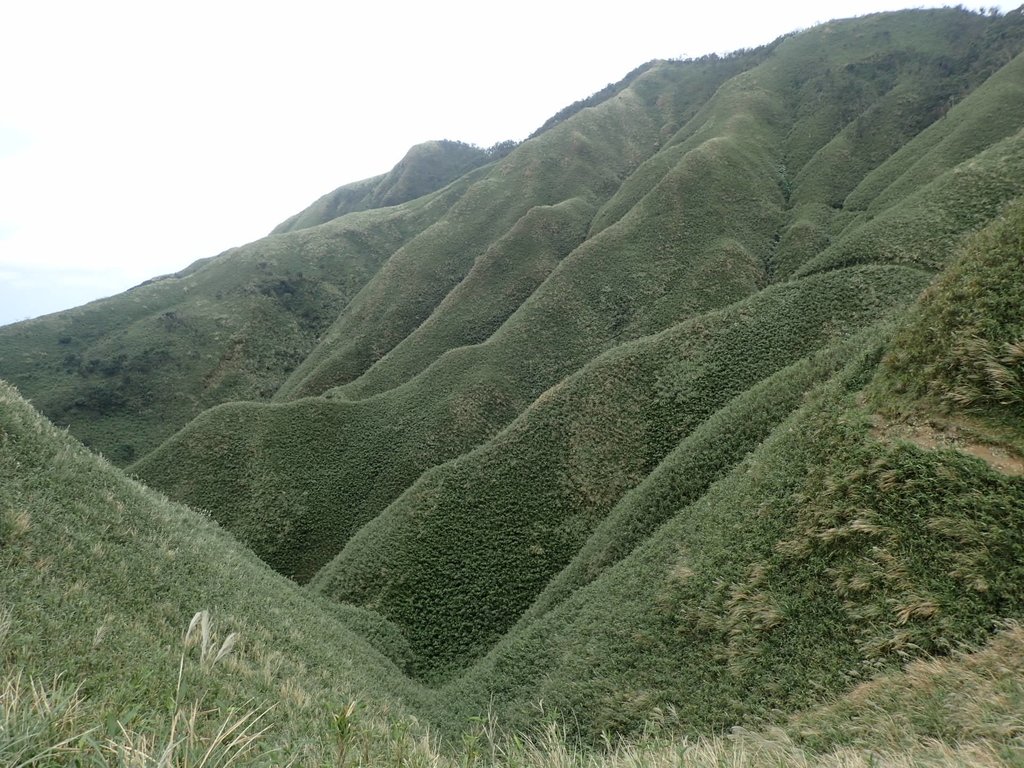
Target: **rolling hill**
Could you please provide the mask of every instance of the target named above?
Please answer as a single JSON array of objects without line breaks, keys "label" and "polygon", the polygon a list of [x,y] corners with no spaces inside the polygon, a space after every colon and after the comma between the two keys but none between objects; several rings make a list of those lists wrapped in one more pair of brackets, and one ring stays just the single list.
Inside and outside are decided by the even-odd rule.
[{"label": "rolling hill", "polygon": [[483,150],[448,140],[414,147],[392,172],[338,188],[258,240],[87,306],[0,328],[0,468],[1,656],[6,672],[0,757],[114,760],[116,754],[214,749],[252,761],[530,764],[583,761],[601,744],[600,764],[671,764],[685,746],[696,764],[858,764],[872,753],[898,764],[1012,764],[1020,759],[1024,592],[1024,10],[1001,15],[942,8],[833,21],[730,56],[650,63],[555,116],[526,141]]}]

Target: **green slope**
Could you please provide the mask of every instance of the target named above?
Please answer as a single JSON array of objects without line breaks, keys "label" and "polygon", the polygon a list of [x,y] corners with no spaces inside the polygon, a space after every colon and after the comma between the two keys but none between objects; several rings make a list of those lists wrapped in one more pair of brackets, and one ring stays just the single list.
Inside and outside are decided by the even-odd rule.
[{"label": "green slope", "polygon": [[[662,248],[676,299],[673,315],[677,319],[729,303],[756,290],[760,274],[758,260],[743,253],[739,238],[770,243],[772,202],[777,203],[777,186],[756,178],[753,168],[764,159],[721,147],[695,152],[680,165],[678,183],[666,183],[629,217],[563,258],[547,279],[485,344],[451,350],[410,384],[364,402],[298,401],[293,405],[268,408],[238,405],[211,412],[132,468],[147,481],[209,511],[281,571],[305,580],[339,551],[351,533],[382,510],[423,471],[482,442],[551,385],[608,346],[643,304],[664,298],[663,278],[649,267],[650,248]],[[702,200],[696,190],[715,155],[731,160],[715,173],[738,173],[756,182],[766,212],[751,207],[751,198]],[[509,250],[526,238],[548,242],[560,237],[541,210],[526,216],[513,232],[496,244],[494,257],[522,256]],[[517,149],[496,167],[538,153],[556,151],[580,118],[603,119],[586,111]],[[402,277],[401,290],[407,293],[423,284],[403,270],[421,268],[407,245],[380,273],[385,283]],[[724,222],[709,213],[717,201],[748,213],[750,234],[735,229],[729,242],[714,242],[727,232]],[[671,212],[684,194],[704,216],[672,227]],[[550,215],[586,215],[581,201],[552,208]],[[388,307],[368,285],[359,298],[384,311]],[[640,97],[622,95],[614,109],[620,112]],[[467,226],[471,235],[489,224],[473,217]],[[524,271],[544,254],[528,251]],[[472,272],[461,291],[471,293],[477,275]],[[329,348],[337,326],[317,350]],[[426,239],[449,245],[439,232]],[[216,445],[216,462],[209,462],[210,445]],[[455,293],[450,308],[465,305]],[[374,333],[378,324],[366,322],[366,333]],[[319,364],[316,351],[304,365]],[[475,300],[471,317],[485,305]],[[489,260],[485,256],[478,264],[483,273]],[[639,232],[647,235],[642,242],[632,242]],[[713,246],[705,259],[701,249]],[[623,271],[632,261],[636,271]]]},{"label": "green slope", "polygon": [[[1019,402],[1005,397],[979,401],[944,397],[944,419],[961,419],[964,407],[979,408],[972,432],[946,445],[889,427],[889,420],[867,409],[865,403],[934,413],[935,398],[961,369],[939,361],[958,359],[964,335],[987,334],[992,345],[1017,335],[1024,271],[1020,270],[1024,209],[1020,203],[977,235],[894,330],[868,332],[866,350],[828,383],[811,388],[805,404],[771,431],[763,443],[708,488],[692,492],[717,429],[733,430],[748,398],[782,394],[795,383],[814,385],[807,361],[784,370],[735,401],[702,426],[701,442],[682,442],[634,492],[626,495],[573,562],[483,660],[443,689],[453,701],[490,702],[508,722],[524,724],[533,716],[527,702],[542,700],[594,739],[604,731],[622,732],[671,711],[675,726],[698,731],[723,728],[734,722],[770,722],[909,659],[984,641],[993,627],[1024,612],[1024,573],[1018,558],[1024,542],[1024,454],[1020,454]],[[848,744],[843,722],[832,720],[828,737]],[[1018,457],[1012,468],[991,458],[995,447]],[[848,701],[839,708],[848,715],[857,707]],[[821,737],[820,723],[807,731]]]},{"label": "green slope", "polygon": [[[276,576],[207,521],[135,484],[41,419],[7,386],[0,410],[0,501],[4,666],[43,676],[56,669],[81,687],[72,725],[98,729],[75,748],[90,755],[96,734],[167,732],[179,661],[183,660],[184,700],[199,700],[212,717],[195,728],[210,741],[228,707],[275,701],[260,751],[266,765],[288,756],[323,763],[335,750],[327,716],[351,696],[415,703],[448,729],[489,707],[505,726],[533,727],[538,699],[592,738],[609,729],[623,734],[655,716],[662,734],[778,721],[786,730],[690,748],[694,760],[812,759],[816,752],[845,748],[939,764],[984,764],[989,754],[1012,759],[1014,748],[1006,736],[1021,690],[1019,630],[1011,627],[980,652],[873,677],[914,657],[985,640],[993,626],[1021,613],[1023,480],[1008,478],[955,451],[926,449],[882,437],[854,394],[870,378],[880,351],[875,328],[850,342],[870,350],[832,377],[851,352],[841,346],[798,360],[732,400],[679,444],[631,497],[635,509],[677,502],[676,513],[640,524],[642,543],[575,593],[511,632],[470,673],[429,698],[343,626],[355,626],[396,654],[393,632],[367,614],[340,614]],[[1024,211],[1019,205],[975,238],[887,346],[940,358],[956,345],[955,332],[939,350],[927,335],[950,291],[970,290],[977,309],[966,319],[942,314],[953,325],[1001,329],[1022,274],[1017,268]],[[447,757],[405,737],[410,725],[359,721],[362,762],[469,759],[478,736],[466,736],[463,756]],[[763,408],[771,412],[736,444],[735,457],[772,432],[745,460],[708,466],[710,487],[687,491],[687,463]],[[181,628],[197,604],[213,609],[215,645],[233,630],[243,639],[223,661],[204,665],[198,648],[181,650]],[[565,743],[548,742],[545,752],[524,752],[512,742],[498,764],[545,764],[557,758]],[[887,355],[873,387],[908,374],[900,357]],[[50,723],[63,702],[58,690],[35,718]],[[657,741],[639,746],[650,761],[678,747]],[[862,679],[871,681],[825,707],[812,705]],[[773,291],[780,294],[827,278],[820,275]],[[628,359],[622,349],[587,371]],[[812,394],[788,419],[785,415],[809,386]],[[703,345],[720,336],[709,322]],[[629,346],[649,348],[672,334]],[[63,732],[52,724],[32,738]],[[755,739],[757,754],[748,754],[745,738]]]},{"label": "green slope", "polygon": [[[670,736],[781,724],[795,741],[780,750],[924,748],[932,735],[943,750],[971,730],[954,716],[922,717],[931,700],[899,665],[983,643],[1024,609],[1023,435],[1024,115],[1020,108],[1024,12],[997,17],[944,8],[832,22],[729,57],[651,64],[558,115],[530,140],[490,155],[452,142],[417,148],[391,174],[338,189],[280,227],[281,232],[100,303],[0,330],[0,367],[42,410],[112,457],[170,496],[207,512],[219,525],[146,490],[45,423],[7,388],[0,405],[0,583],[0,659],[11,669],[44,676],[65,669],[100,727],[165,728],[184,626],[199,607],[212,610],[218,639],[238,630],[243,644],[219,667],[186,650],[186,691],[215,709],[280,700],[272,743],[319,765],[331,760],[331,721],[354,695],[396,715],[371,721],[389,760],[408,746],[409,714],[462,743],[455,758],[421,744],[418,760],[473,762],[481,744],[465,724],[489,711],[506,727],[536,731],[540,704],[589,744],[659,726]],[[882,717],[856,696],[818,706],[881,673],[863,696],[896,696],[885,715],[912,723],[912,738],[864,736]],[[984,652],[1010,654],[1001,718],[1021,688],[1012,628]],[[1015,737],[978,726],[1002,750]],[[942,662],[957,675],[968,661]]]},{"label": "green slope", "polygon": [[833,397],[815,403],[789,420],[756,452],[698,502],[682,508],[639,549],[537,621],[507,636],[483,663],[448,691],[453,700],[489,700],[513,723],[524,724],[532,715],[522,702],[540,700],[568,716],[593,739],[604,730],[632,730],[671,707],[679,727],[698,731],[717,730],[735,722],[768,721],[842,690],[882,668],[925,653],[944,653],[960,642],[982,640],[998,618],[1021,615],[1022,571],[1014,565],[1020,546],[1024,486],[954,452],[929,453],[915,447],[881,445],[870,436],[871,421],[848,400]]},{"label": "green slope", "polygon": [[[367,627],[359,617],[341,619],[335,608],[275,573],[211,521],[138,484],[43,419],[7,383],[0,383],[0,644],[0,668],[6,682],[13,671],[78,689],[81,729],[95,728],[95,739],[120,736],[118,721],[129,730],[167,734],[174,714],[194,704],[219,712],[271,708],[260,727],[267,724],[266,752],[278,748],[306,765],[334,752],[329,717],[354,696],[401,717],[431,699],[406,681],[392,664],[349,626]],[[201,660],[201,647],[183,647],[182,638],[195,612],[210,611],[214,654],[231,633],[239,634],[233,650],[222,661]],[[212,737],[221,721],[201,717],[198,730]],[[6,689],[0,697],[6,708],[13,705]],[[281,753],[265,763],[280,765]]]},{"label": "green slope", "polygon": [[[614,338],[620,340],[659,330],[686,316],[678,311],[694,294],[692,281],[676,277],[688,258],[707,256],[711,266],[730,259],[729,267],[749,268],[760,282],[775,276],[776,266],[800,258],[772,245],[784,223],[780,209],[789,186],[808,187],[802,198],[831,205],[833,190],[814,185],[822,178],[853,187],[863,176],[936,116],[925,106],[964,85],[943,72],[967,68],[976,80],[986,73],[972,71],[969,52],[987,30],[985,20],[955,12],[933,12],[927,19],[875,16],[849,23],[845,36],[852,44],[832,45],[833,29],[818,29],[780,41],[769,48],[716,62],[717,71],[731,67],[733,76],[713,94],[706,91],[710,78],[694,64],[655,67],[630,84],[631,91],[650,86],[655,73],[673,77],[673,87],[691,97],[679,129],[647,160],[626,178],[590,224],[589,240],[582,250],[597,249],[621,263],[638,263],[631,273],[621,269],[600,281],[589,278],[605,295],[589,299],[606,315],[620,315]],[[446,316],[448,305],[436,306],[425,324],[451,328],[442,347],[436,333],[426,340],[418,328],[340,394],[349,397],[366,397],[407,380],[447,348],[474,338],[480,327]],[[845,154],[858,160],[840,164],[835,150],[808,164],[807,156],[838,133],[861,137]],[[576,307],[564,317],[548,317],[546,326],[572,327]],[[575,363],[561,370],[573,370],[582,360],[567,344],[558,352]],[[729,278],[713,271],[704,276],[703,286]],[[928,94],[908,105],[906,95],[924,87]],[[566,337],[609,335],[589,328]],[[622,226],[614,232],[604,232],[617,221]]]},{"label": "green slope", "polygon": [[315,228],[269,237],[196,263],[180,273],[157,278],[120,295],[78,308],[0,328],[0,374],[20,387],[42,411],[92,447],[117,462],[126,464],[145,454],[206,408],[230,400],[268,399],[315,344],[320,334],[398,247],[445,213],[466,187],[463,181],[437,194],[402,207],[353,214]]},{"label": "green slope", "polygon": [[886,359],[884,372],[872,392],[875,402],[894,414],[905,408],[941,418],[960,412],[983,422],[983,430],[993,430],[1024,454],[1024,312],[1024,203],[1019,200],[1008,207],[1006,213],[971,240],[968,248],[927,292],[901,332]]},{"label": "green slope", "polygon": [[[950,88],[936,62],[971,49],[997,21],[945,10],[910,16],[877,16],[806,32],[759,53],[718,63],[732,72],[746,61],[750,67],[721,86],[704,104],[685,99],[700,71],[703,83],[718,70],[709,64],[663,64],[646,71],[615,97],[573,116],[515,150],[475,182],[447,216],[397,252],[354,301],[276,396],[281,401],[354,377],[353,382],[329,392],[332,400],[272,409],[240,406],[214,411],[134,467],[147,481],[212,513],[277,568],[304,581],[341,549],[348,537],[393,501],[424,471],[481,444],[551,386],[609,347],[665,328],[707,310],[727,305],[802,267],[805,272],[915,247],[923,266],[939,268],[965,230],[984,222],[1019,185],[1008,165],[1017,155],[1016,139],[987,150],[967,172],[951,170],[877,218],[837,219],[829,200],[839,181],[815,186],[812,170],[832,167],[815,156],[867,113],[899,123],[900,94],[927,79],[940,91]],[[608,154],[631,146],[636,169],[617,190],[633,203],[626,212],[606,207],[590,225],[589,236],[570,252],[594,206],[607,194]],[[532,206],[508,228],[517,211],[508,203],[542,192],[539,158],[564,157],[557,185],[582,193],[553,206]],[[671,114],[690,118],[646,164],[635,124],[652,129]],[[858,97],[843,111],[821,116],[809,104],[846,97],[853,88]],[[874,160],[892,154],[902,134],[889,131],[879,141]],[[899,66],[878,78],[886,44]],[[864,165],[845,165],[846,188],[855,183]],[[952,224],[943,229],[934,226],[935,215],[949,215]],[[655,107],[668,89],[677,103]],[[651,163],[661,156],[665,161],[652,176]],[[619,134],[629,115],[630,138]],[[956,208],[973,194],[971,210]]]},{"label": "green slope", "polygon": [[702,316],[649,339],[623,345],[540,397],[524,415],[478,450],[426,474],[383,513],[351,539],[342,553],[319,574],[312,585],[341,601],[370,605],[401,627],[417,656],[415,673],[434,678],[447,676],[480,654],[509,628],[552,578],[572,558],[622,496],[660,463],[664,455],[722,406],[764,378],[871,321],[924,286],[923,276],[916,272],[886,269],[835,273],[765,291],[722,312]]},{"label": "green slope", "polygon": [[279,399],[318,394],[358,377],[428,318],[443,298],[465,278],[475,262],[495,240],[503,236],[536,205],[554,205],[577,197],[596,205],[613,193],[623,178],[656,148],[661,128],[688,108],[688,91],[682,90],[688,80],[674,76],[680,66],[667,64],[648,70],[618,95],[593,108],[582,111],[519,147],[490,169],[444,219],[402,248],[340,317],[324,339],[279,392]]},{"label": "green slope", "polygon": [[491,156],[487,151],[459,142],[445,140],[428,142],[414,146],[392,170],[385,174],[345,185],[315,201],[312,205],[278,225],[270,234],[280,234],[319,225],[349,213],[396,205],[413,200],[440,189],[477,167],[490,161]]}]

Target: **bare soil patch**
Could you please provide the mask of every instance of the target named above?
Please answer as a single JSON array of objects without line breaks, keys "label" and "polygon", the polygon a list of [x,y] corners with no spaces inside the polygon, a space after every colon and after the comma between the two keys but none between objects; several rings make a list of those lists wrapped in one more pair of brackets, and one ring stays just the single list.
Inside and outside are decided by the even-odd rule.
[{"label": "bare soil patch", "polygon": [[1009,476],[1017,477],[1024,476],[1024,458],[1011,449],[993,442],[979,441],[976,436],[954,423],[939,423],[932,421],[918,421],[911,419],[904,421],[891,421],[876,413],[872,417],[872,435],[881,441],[903,440],[911,442],[925,450],[954,449],[981,459],[994,469]]}]

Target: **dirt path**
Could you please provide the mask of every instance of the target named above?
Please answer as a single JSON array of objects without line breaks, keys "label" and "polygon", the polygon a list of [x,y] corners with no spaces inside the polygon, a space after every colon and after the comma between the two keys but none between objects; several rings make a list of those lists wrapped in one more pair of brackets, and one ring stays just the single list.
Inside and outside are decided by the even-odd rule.
[{"label": "dirt path", "polygon": [[1009,449],[997,445],[981,442],[971,438],[954,424],[936,425],[932,423],[910,421],[902,422],[892,422],[875,413],[872,417],[873,424],[872,435],[881,440],[903,440],[911,442],[926,450],[943,449],[954,449],[981,459],[994,469],[1009,476],[1017,477],[1024,476],[1024,458]]}]

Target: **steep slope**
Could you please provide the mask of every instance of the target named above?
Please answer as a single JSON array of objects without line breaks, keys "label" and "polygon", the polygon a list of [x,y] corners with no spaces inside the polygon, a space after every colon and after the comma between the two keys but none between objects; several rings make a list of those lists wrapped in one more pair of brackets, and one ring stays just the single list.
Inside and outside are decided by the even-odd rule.
[{"label": "steep slope", "polygon": [[[0,383],[0,658],[2,679],[51,680],[76,692],[75,720],[80,732],[92,729],[93,742],[122,737],[121,731],[173,735],[172,720],[183,734],[190,728],[211,745],[222,722],[230,725],[246,711],[262,713],[257,730],[268,727],[261,750],[269,756],[259,764],[280,765],[283,758],[315,765],[335,752],[327,718],[355,696],[391,710],[397,722],[430,698],[409,684],[391,663],[350,628],[373,626],[361,617],[341,617],[334,607],[276,574],[208,519],[138,484],[43,419],[7,383]],[[4,762],[19,738],[31,727],[11,716],[12,690],[5,687],[0,693],[3,709],[0,762]],[[182,643],[194,614],[209,611],[209,636]],[[53,714],[62,700],[55,693],[49,701]],[[34,764],[59,764],[54,755]]]},{"label": "steep slope", "polygon": [[[582,111],[512,152],[471,188],[447,218],[400,249],[357,298],[276,396],[280,402],[356,376],[349,384],[329,391],[330,400],[269,408],[237,405],[211,412],[134,468],[147,481],[212,513],[281,571],[305,581],[342,548],[351,535],[390,504],[424,471],[485,442],[550,387],[608,348],[742,299],[774,280],[859,260],[884,261],[889,253],[932,270],[941,267],[966,231],[981,224],[1019,191],[1018,140],[1012,136],[875,216],[845,214],[812,194],[832,194],[840,182],[832,165],[813,161],[817,152],[866,112],[898,123],[899,94],[926,79],[937,93],[962,86],[962,78],[942,75],[953,53],[965,58],[995,24],[1013,24],[951,10],[878,16],[808,31],[749,57],[750,68],[726,82],[703,104],[689,97],[695,78],[704,83],[717,66],[740,67],[744,61],[667,64],[651,68],[615,97]],[[575,170],[557,180],[580,194],[552,206],[532,207],[508,229],[500,216],[479,216],[498,202],[477,203],[490,188],[509,220],[508,200],[524,198],[545,176],[536,158],[562,154]],[[669,115],[692,115],[646,163],[633,122],[629,140],[618,136],[628,117],[651,130]],[[635,171],[609,196],[588,186],[610,169],[603,159],[616,146],[635,149]],[[875,157],[894,156],[902,134],[889,132],[876,141]],[[810,105],[842,98],[843,109],[823,116]],[[584,241],[572,249],[603,194],[605,202]],[[854,187],[864,166],[847,164],[843,186]],[[900,65],[879,76],[880,46]],[[804,167],[829,170],[831,180],[823,188]],[[470,260],[461,249],[480,248],[496,233],[500,238]],[[821,234],[795,233],[811,217]],[[490,278],[514,274],[514,287]],[[394,348],[361,374],[367,364],[394,344]],[[795,189],[786,185],[792,173],[800,177]],[[666,107],[666,87],[678,103]],[[455,282],[454,266],[468,271]]]},{"label": "steep slope", "polygon": [[[600,210],[590,228],[592,247],[639,265],[630,272],[621,269],[597,283],[603,313],[621,316],[614,337],[621,340],[660,330],[681,318],[678,305],[692,296],[691,281],[673,279],[686,258],[723,251],[722,258],[764,265],[773,277],[775,261],[793,260],[787,253],[773,256],[771,243],[785,224],[780,212],[794,176],[837,133],[854,133],[863,137],[846,155],[858,157],[859,166],[837,162],[836,153],[812,166],[808,188],[821,176],[852,188],[869,169],[895,151],[909,136],[939,116],[933,108],[964,88],[964,81],[981,82],[996,66],[971,54],[987,33],[989,23],[981,17],[949,11],[905,16],[875,16],[846,23],[835,42],[836,28],[817,28],[723,62],[663,64],[637,77],[623,94],[660,87],[659,99],[666,98],[664,80],[671,76],[671,88],[690,100],[683,120],[664,124],[657,151],[628,176]],[[347,397],[365,397],[408,380],[449,348],[473,339],[481,330],[445,316],[450,305],[435,306],[422,332],[417,328],[342,393]],[[732,76],[712,96],[699,67],[732,68]],[[548,319],[548,325],[571,326],[573,311]],[[320,393],[320,386],[292,391],[289,384],[281,391],[283,396]],[[347,364],[332,352],[328,369]],[[632,213],[615,233],[602,231]],[[833,190],[816,189],[826,203],[831,203]],[[379,341],[377,347],[383,354],[392,342]],[[880,124],[899,126],[899,130],[877,130]],[[925,93],[908,103],[907,93]]]},{"label": "steep slope", "polygon": [[[894,385],[904,406],[928,409],[931,384],[932,362],[961,354],[960,335],[985,326],[992,333],[1014,336],[1024,272],[1019,269],[1024,203],[973,237],[964,251],[881,348],[876,329],[868,351],[827,384],[813,388],[806,402],[735,468],[692,503],[682,472],[701,458],[687,451],[675,451],[636,493],[646,504],[663,497],[663,512],[631,539],[617,561],[591,572],[592,582],[571,591],[561,583],[570,578],[578,586],[596,558],[584,547],[580,561],[549,584],[561,600],[547,596],[468,673],[445,688],[453,701],[488,701],[515,724],[532,717],[524,702],[543,700],[551,709],[569,714],[589,736],[635,728],[669,709],[684,729],[717,729],[739,721],[771,720],[907,659],[982,641],[996,623],[1024,612],[1024,574],[1018,559],[1024,540],[1024,478],[1003,473],[963,451],[891,438],[864,404],[863,385],[882,403],[892,402]],[[1015,401],[985,401],[986,420],[975,427],[974,437],[1012,452],[1020,437]],[[947,418],[962,418],[965,399],[946,399]],[[949,301],[969,290],[971,303]],[[675,477],[675,489],[656,475]],[[616,546],[601,529],[605,547]]]},{"label": "steep slope", "polygon": [[974,238],[962,257],[927,291],[887,356],[883,375],[872,392],[875,402],[896,415],[903,408],[942,420],[955,413],[969,416],[980,423],[974,431],[993,431],[1024,454],[1024,312],[1024,203],[1016,202],[1003,217]]},{"label": "steep slope", "polygon": [[[607,92],[575,107],[492,169],[478,168],[430,205],[359,215],[339,230],[309,231],[302,240],[262,241],[133,292],[78,311],[0,330],[0,372],[18,384],[47,414],[120,464],[136,460],[203,409],[233,399],[289,398],[353,378],[373,362],[366,376],[344,391],[345,397],[366,397],[408,380],[450,349],[477,342],[494,331],[546,277],[553,262],[547,259],[539,270],[529,264],[532,247],[488,254],[501,238],[539,225],[492,201],[447,211],[468,187],[478,202],[509,194],[543,211],[552,199],[551,177],[578,193],[557,203],[599,207],[588,231],[591,239],[635,209],[631,224],[596,247],[605,259],[628,246],[640,262],[631,285],[617,285],[626,272],[595,286],[602,309],[621,316],[613,329],[583,330],[584,341],[532,365],[542,379],[530,390],[535,395],[589,359],[607,343],[654,332],[684,317],[693,281],[676,279],[678,255],[712,253],[706,283],[721,279],[713,264],[745,263],[757,282],[785,277],[827,245],[851,220],[829,206],[910,135],[958,102],[932,129],[949,124],[912,152],[899,151],[899,169],[932,148],[925,181],[1016,125],[1018,79],[1011,67],[975,94],[970,90],[1019,49],[1020,14],[994,20],[954,11],[875,16],[802,33],[738,56],[644,66]],[[416,147],[360,204],[385,205],[446,180],[458,168],[484,160],[481,151],[452,141]],[[766,186],[749,208],[741,184],[769,182],[772,175],[790,206],[779,225]],[[515,291],[496,288],[486,263],[516,261],[526,254]],[[636,248],[682,206],[690,211],[689,223]],[[721,221],[749,221],[748,237],[733,237]],[[708,211],[698,211],[706,188],[727,189],[728,200],[708,198]],[[656,251],[665,254],[651,270],[645,259]],[[561,165],[566,156],[576,157],[574,171]],[[731,80],[756,67],[756,78]],[[302,226],[329,216],[308,214]],[[760,158],[742,156],[760,144]],[[565,257],[564,246],[555,246],[554,259]],[[341,311],[338,326],[320,338]]]},{"label": "steep slope", "polygon": [[342,316],[315,350],[278,393],[281,399],[318,394],[356,378],[428,318],[445,296],[463,280],[490,243],[503,236],[536,205],[555,205],[578,197],[595,207],[612,194],[627,174],[656,149],[662,130],[693,107],[693,101],[719,82],[728,68],[695,65],[703,88],[687,88],[693,77],[677,76],[678,67],[667,64],[648,70],[614,98],[582,111],[513,151],[480,180],[445,220],[415,239],[393,257]]},{"label": "steep slope", "polygon": [[[667,188],[623,225],[624,231],[609,231],[600,242],[591,241],[558,264],[543,285],[487,343],[451,350],[413,382],[379,397],[357,402],[303,400],[269,408],[240,404],[210,412],[132,469],[151,483],[208,510],[283,572],[305,580],[335,555],[357,528],[380,512],[428,467],[461,454],[493,434],[554,382],[603,349],[632,310],[627,299],[615,300],[606,281],[637,294],[655,280],[647,271],[622,274],[627,256],[641,266],[649,251],[642,245],[629,245],[630,237],[652,220],[668,216],[679,191]],[[699,260],[696,247],[673,268],[675,286],[695,289],[676,308],[680,317],[729,303],[756,290],[760,267],[750,258],[737,270],[734,250],[727,248],[710,260]],[[523,271],[536,269],[534,259],[546,259],[544,252],[513,252],[523,241],[552,243],[555,258],[577,239],[588,210],[583,200],[531,212],[477,264],[482,273],[487,262],[516,255]],[[642,102],[640,94],[626,94],[606,105],[615,119],[587,110],[516,150],[496,167],[557,149],[574,135],[578,118],[620,129],[621,111]],[[702,229],[725,232],[720,220],[710,220],[664,232],[648,228],[653,238],[685,248],[686,236]],[[689,184],[695,184],[707,158],[698,157],[682,170]],[[398,270],[423,268],[407,248],[400,252]],[[552,216],[579,223],[565,234],[551,227]],[[373,308],[394,306],[378,301],[371,285],[361,295]],[[403,272],[400,290],[406,293],[423,284]],[[768,202],[777,199],[777,188],[762,182],[758,189]],[[471,234],[492,224],[473,217],[468,226]],[[378,277],[392,282],[391,260]],[[620,317],[605,311],[610,301],[622,308]],[[427,238],[451,247],[441,231]],[[211,445],[216,445],[217,463],[209,463]],[[365,333],[374,334],[378,324],[366,323]],[[763,221],[756,210],[751,229]],[[742,171],[742,156],[730,168]],[[767,245],[771,235],[754,233]],[[318,358],[316,352],[306,362],[312,366]],[[585,152],[579,162],[591,167]],[[331,347],[331,335],[319,349]]]},{"label": "steep slope", "polygon": [[313,347],[322,332],[396,249],[449,210],[469,182],[461,181],[442,192],[400,207],[354,214],[311,229],[269,237],[196,263],[179,273],[151,280],[125,293],[71,310],[0,328],[0,373],[24,391],[43,412],[95,449],[121,464],[142,456],[206,408],[230,400],[267,399]]},{"label": "steep slope", "polygon": [[[976,654],[922,664],[872,680],[833,703],[791,718],[784,713],[910,657],[984,639],[993,624],[1021,612],[1020,553],[1024,485],[959,454],[880,441],[855,393],[874,369],[878,351],[859,357],[773,432],[766,442],[694,504],[686,503],[626,558],[532,625],[513,630],[483,662],[426,706],[448,726],[489,705],[506,726],[532,723],[537,694],[548,711],[573,712],[572,722],[595,738],[601,729],[628,730],[655,715],[662,733],[782,719],[785,731],[762,736],[744,731],[738,740],[690,747],[712,759],[754,760],[743,744],[753,738],[759,755],[791,761],[838,749],[919,760],[980,761],[1014,748],[1005,738],[1020,695],[1020,632],[1013,626]],[[73,725],[158,732],[169,728],[160,685],[169,696],[181,661],[187,699],[194,696],[216,716],[196,728],[200,738],[211,742],[227,707],[252,697],[278,702],[261,756],[268,765],[286,755],[323,762],[335,747],[318,712],[369,684],[373,699],[389,688],[407,701],[423,700],[365,645],[341,629],[325,608],[275,576],[208,523],[141,488],[46,424],[7,387],[0,412],[0,454],[5,482],[0,489],[0,557],[4,558],[4,663],[39,675],[56,668],[83,684]],[[1024,203],[978,235],[897,333],[872,388],[932,375],[904,361],[947,357],[958,347],[956,329],[973,336],[979,328],[1006,335],[1018,287]],[[800,392],[851,357],[848,348],[796,362],[734,400],[700,428],[723,435],[765,406],[783,416]],[[214,641],[239,630],[244,642],[219,663],[203,662],[200,649],[180,650],[177,633],[197,601],[216,595]],[[359,740],[370,762],[429,750],[381,726]],[[551,741],[548,754],[504,752],[514,764],[555,760],[564,745]],[[967,319],[948,312],[948,298],[968,290],[973,302]],[[683,449],[661,462],[680,478],[696,452]],[[930,337],[937,316],[952,333]],[[304,664],[313,658],[325,673],[317,679]],[[61,695],[52,694],[48,716],[60,711]],[[987,403],[988,417],[998,426],[998,403]],[[677,750],[656,742],[643,750]]]},{"label": "steep slope", "polygon": [[492,153],[464,143],[445,140],[428,142],[414,146],[392,170],[385,174],[345,185],[315,201],[312,205],[278,225],[270,234],[280,234],[319,225],[349,213],[397,205],[423,196],[440,189],[473,169],[490,161]]},{"label": "steep slope", "polygon": [[[141,486],[40,418],[9,386],[0,387],[0,661],[0,762],[7,760],[14,681],[62,673],[84,699],[91,736],[65,743],[112,753],[111,739],[193,725],[206,740],[248,707],[272,726],[262,763],[572,764],[586,759],[569,748],[648,734],[638,757],[628,745],[597,760],[671,765],[707,746],[710,761],[848,764],[1019,760],[1024,574],[1024,114],[1020,106],[1024,10],[1001,18],[946,9],[834,22],[728,58],[654,63],[558,116],[532,139],[428,195],[390,206],[387,194],[414,194],[414,164],[384,181],[353,185],[309,209],[307,223],[90,307],[3,330],[0,358],[63,415],[86,381],[125,404],[114,420],[85,420],[101,441],[147,446],[185,424],[131,468],[145,481],[208,512],[220,525]],[[566,725],[545,751],[501,728],[537,735],[539,719]],[[54,374],[60,347],[91,355],[79,374]],[[213,612],[211,638],[186,626],[201,607]],[[732,737],[679,744],[649,739],[720,734],[741,725]],[[158,373],[174,383],[139,410]],[[426,730],[452,737],[453,756],[425,738]],[[222,334],[244,328],[241,344]]]},{"label": "steep slope", "polygon": [[907,270],[848,270],[767,290],[724,311],[701,316],[651,338],[618,347],[540,397],[521,417],[480,449],[425,474],[405,494],[349,541],[342,553],[319,574],[312,585],[341,601],[369,605],[402,628],[416,655],[415,672],[433,678],[448,676],[487,649],[516,619],[587,541],[621,496],[659,465],[668,452],[727,402],[769,376],[871,322],[924,286],[923,275]]}]

